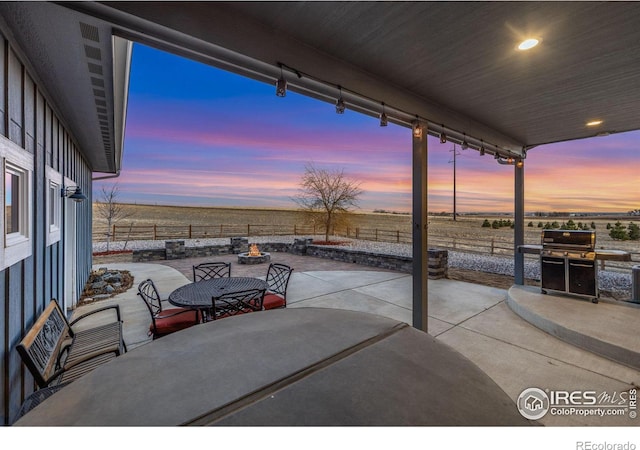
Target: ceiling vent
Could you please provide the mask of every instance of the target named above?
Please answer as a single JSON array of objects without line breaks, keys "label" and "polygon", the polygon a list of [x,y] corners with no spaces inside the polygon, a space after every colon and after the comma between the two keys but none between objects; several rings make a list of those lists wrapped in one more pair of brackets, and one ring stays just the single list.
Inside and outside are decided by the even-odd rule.
[{"label": "ceiling vent", "polygon": [[96,42],[100,42],[98,28],[92,25],[87,24],[80,21],[80,28],[81,34],[84,39],[90,40]]},{"label": "ceiling vent", "polygon": [[101,60],[101,52],[100,48],[88,45],[84,45],[86,57],[92,59]]}]

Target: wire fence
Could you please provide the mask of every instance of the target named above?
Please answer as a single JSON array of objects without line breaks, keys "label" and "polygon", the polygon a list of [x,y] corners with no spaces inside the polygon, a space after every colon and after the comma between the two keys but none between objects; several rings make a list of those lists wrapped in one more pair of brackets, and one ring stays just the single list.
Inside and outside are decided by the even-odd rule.
[{"label": "wire fence", "polygon": [[[111,242],[120,241],[192,239],[225,238],[229,237],[286,236],[312,236],[324,234],[324,227],[304,224],[284,225],[238,224],[200,225],[114,225],[109,229],[103,226],[93,226],[93,242],[104,242],[108,236]],[[430,246],[449,250],[493,256],[512,256],[514,252],[513,238],[493,238],[486,240],[471,238],[453,237],[429,233],[428,240]],[[329,236],[369,241],[403,244],[412,244],[412,233],[406,230],[353,227],[346,227],[333,229]],[[611,261],[599,260],[600,269],[630,272],[633,265],[640,263],[640,252],[631,252],[631,261]],[[539,258],[533,254],[525,254],[525,258]],[[525,242],[525,244],[539,244],[539,242]]]}]

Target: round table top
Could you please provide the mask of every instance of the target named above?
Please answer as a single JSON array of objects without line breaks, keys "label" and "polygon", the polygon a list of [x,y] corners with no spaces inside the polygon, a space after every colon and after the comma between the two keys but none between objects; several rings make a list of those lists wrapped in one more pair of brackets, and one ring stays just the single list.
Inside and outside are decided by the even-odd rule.
[{"label": "round table top", "polygon": [[169,296],[168,301],[173,305],[186,308],[204,308],[211,307],[212,303],[212,298],[220,296],[227,293],[239,292],[252,289],[267,289],[268,285],[266,281],[257,278],[247,277],[224,277],[205,280],[187,284],[176,289]]},{"label": "round table top", "polygon": [[514,402],[489,377],[463,356],[427,334],[395,320],[360,312],[318,308],[287,308],[248,314],[202,324],[166,336],[134,349],[75,381],[46,400],[16,422],[18,426],[66,425],[113,426],[229,425],[305,425],[309,426],[332,425],[530,425],[520,414]]}]

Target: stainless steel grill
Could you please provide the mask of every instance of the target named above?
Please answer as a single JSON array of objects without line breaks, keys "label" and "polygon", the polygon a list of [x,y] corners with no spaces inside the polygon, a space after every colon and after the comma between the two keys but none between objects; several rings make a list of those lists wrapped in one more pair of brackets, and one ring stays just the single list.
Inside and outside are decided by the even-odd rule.
[{"label": "stainless steel grill", "polygon": [[544,230],[542,234],[541,267],[541,284],[542,292],[553,291],[591,298],[596,304],[599,296],[597,278],[597,270],[595,246],[596,238],[595,231],[573,230]]}]

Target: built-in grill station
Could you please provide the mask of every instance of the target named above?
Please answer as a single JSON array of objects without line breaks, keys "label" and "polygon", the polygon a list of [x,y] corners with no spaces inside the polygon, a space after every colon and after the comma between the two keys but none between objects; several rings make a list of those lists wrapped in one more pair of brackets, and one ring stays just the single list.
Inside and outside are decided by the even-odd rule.
[{"label": "built-in grill station", "polygon": [[597,304],[599,295],[595,245],[596,238],[595,231],[575,230],[543,230],[542,237],[542,248],[540,252],[541,274],[541,284],[542,292],[553,291],[587,297]]}]

